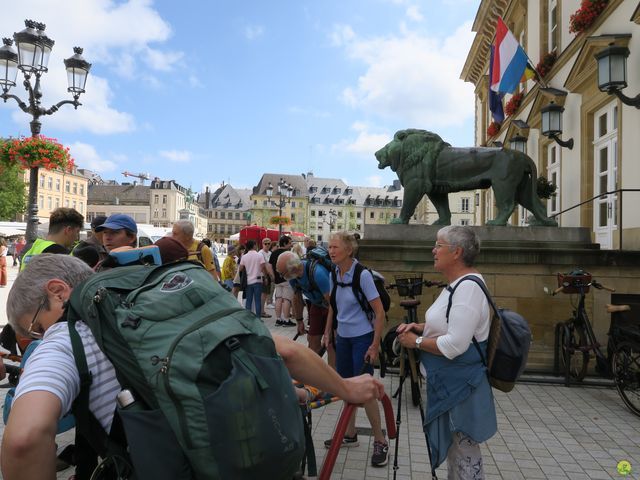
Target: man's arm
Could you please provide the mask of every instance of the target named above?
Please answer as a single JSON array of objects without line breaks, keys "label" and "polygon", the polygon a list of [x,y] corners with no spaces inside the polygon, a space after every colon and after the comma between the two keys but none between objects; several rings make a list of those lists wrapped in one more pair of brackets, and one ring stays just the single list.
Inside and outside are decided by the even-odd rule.
[{"label": "man's arm", "polygon": [[368,374],[346,379],[342,378],[311,349],[280,335],[273,335],[277,351],[283,359],[292,377],[322,390],[333,393],[349,403],[361,404],[373,399],[380,398],[384,393],[384,388],[381,383]]},{"label": "man's arm", "polygon": [[57,424],[61,411],[61,403],[59,398],[50,392],[42,391],[32,391],[18,397],[13,404],[2,442],[1,461],[4,480],[31,480],[56,479],[56,450],[55,439]]},{"label": "man's arm", "polygon": [[294,295],[292,303],[294,317],[297,323],[297,330],[300,335],[305,335],[305,330],[303,314],[304,306],[304,300],[301,292],[299,288],[291,287],[294,288]]}]

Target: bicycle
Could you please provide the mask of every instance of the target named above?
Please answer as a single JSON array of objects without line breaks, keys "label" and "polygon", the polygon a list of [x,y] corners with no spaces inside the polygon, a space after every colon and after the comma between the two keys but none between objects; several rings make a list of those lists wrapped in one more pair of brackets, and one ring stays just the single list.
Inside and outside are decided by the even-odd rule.
[{"label": "bicycle", "polygon": [[[381,350],[385,352],[388,362],[395,362],[392,366],[397,366],[400,379],[400,385],[392,397],[396,398],[406,379],[410,375],[412,400],[413,406],[421,406],[421,399],[422,377],[419,370],[419,352],[414,349],[407,349],[400,346],[396,339],[395,328],[388,332],[383,341],[383,346]],[[400,301],[399,305],[405,309],[406,313],[402,321],[407,324],[419,323],[417,319],[417,308],[421,302],[415,296],[422,295],[422,286],[443,288],[447,284],[423,279],[421,274],[410,277],[402,276],[395,276],[395,283],[384,287],[389,290],[396,289],[399,296],[408,298]],[[386,370],[390,368],[387,363]]]},{"label": "bicycle", "polygon": [[640,316],[638,316],[638,309],[640,305],[631,303],[627,305],[607,305],[607,310],[611,315],[611,325],[609,330],[611,366],[616,388],[625,405],[636,415],[640,416]]},{"label": "bicycle", "polygon": [[605,377],[611,377],[611,371],[609,359],[604,355],[596,338],[590,321],[584,306],[586,293],[589,292],[590,287],[607,290],[612,292],[616,290],[603,285],[592,278],[591,274],[582,270],[576,270],[568,274],[557,273],[558,288],[553,291],[552,296],[559,293],[572,294],[579,294],[578,304],[574,308],[572,316],[568,321],[556,324],[555,331],[554,371],[557,376],[561,367],[564,373],[566,387],[570,386],[571,380],[582,381],[586,375],[590,359],[592,355],[596,358],[596,372]]}]

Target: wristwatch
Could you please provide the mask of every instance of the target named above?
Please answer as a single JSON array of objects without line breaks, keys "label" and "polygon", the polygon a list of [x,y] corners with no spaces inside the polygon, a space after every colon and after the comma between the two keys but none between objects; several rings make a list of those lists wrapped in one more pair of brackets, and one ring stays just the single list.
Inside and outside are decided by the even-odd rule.
[{"label": "wristwatch", "polygon": [[418,349],[420,349],[420,346],[423,340],[423,336],[418,336],[415,341],[416,347]]}]

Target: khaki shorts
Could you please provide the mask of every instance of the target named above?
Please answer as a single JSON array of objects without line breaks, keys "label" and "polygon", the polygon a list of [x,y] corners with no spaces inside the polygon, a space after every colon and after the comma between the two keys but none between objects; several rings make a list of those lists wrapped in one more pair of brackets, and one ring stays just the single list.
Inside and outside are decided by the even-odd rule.
[{"label": "khaki shorts", "polygon": [[275,285],[275,299],[281,298],[285,299],[289,301],[293,301],[294,293],[293,289],[288,281]]}]

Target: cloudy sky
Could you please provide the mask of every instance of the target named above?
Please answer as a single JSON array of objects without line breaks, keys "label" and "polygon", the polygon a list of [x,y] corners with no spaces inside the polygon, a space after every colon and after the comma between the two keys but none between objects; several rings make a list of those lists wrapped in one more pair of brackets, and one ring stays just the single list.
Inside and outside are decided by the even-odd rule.
[{"label": "cloudy sky", "polygon": [[[214,0],[21,0],[3,11],[0,36],[9,36],[23,28],[23,19],[33,19],[47,24],[46,32],[55,42],[48,73],[43,76],[44,107],[68,97],[63,59],[71,55],[73,46],[83,46],[85,59],[94,64],[78,111],[67,105],[50,117],[43,117],[42,133],[69,145],[77,165],[97,171],[105,178],[125,181],[121,171],[144,172],[200,190],[206,184],[217,186],[222,180],[240,188],[254,186],[264,172],[296,174],[312,170],[316,176],[341,178],[351,185],[379,186],[391,183],[395,176],[390,170],[379,171],[373,152],[385,145],[400,128],[422,128],[435,131],[452,144],[462,146],[473,145],[473,88],[459,78],[473,35],[470,29],[480,0],[282,0],[278,2]],[[29,135],[29,118],[12,103],[0,104],[0,137]],[[10,92],[25,97],[20,83]]]}]

